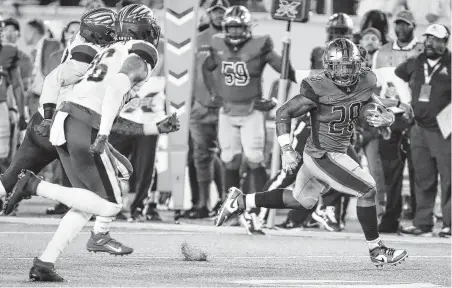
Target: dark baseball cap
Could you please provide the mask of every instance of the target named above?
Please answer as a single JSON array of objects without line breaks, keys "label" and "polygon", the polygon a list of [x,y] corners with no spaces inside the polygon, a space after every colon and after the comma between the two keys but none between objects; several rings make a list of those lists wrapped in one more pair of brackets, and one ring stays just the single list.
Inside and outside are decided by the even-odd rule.
[{"label": "dark baseball cap", "polygon": [[18,21],[13,18],[8,18],[4,20],[3,21],[5,27],[10,25],[15,27],[16,30],[20,32],[20,25]]},{"label": "dark baseball cap", "polygon": [[205,10],[207,11],[205,12],[209,12],[218,8],[226,10],[226,9],[230,7],[230,4],[228,0],[213,0],[210,4],[209,8]]},{"label": "dark baseball cap", "polygon": [[413,14],[410,11],[406,10],[402,10],[396,14],[394,22],[402,21],[412,25],[415,26],[416,24]]}]

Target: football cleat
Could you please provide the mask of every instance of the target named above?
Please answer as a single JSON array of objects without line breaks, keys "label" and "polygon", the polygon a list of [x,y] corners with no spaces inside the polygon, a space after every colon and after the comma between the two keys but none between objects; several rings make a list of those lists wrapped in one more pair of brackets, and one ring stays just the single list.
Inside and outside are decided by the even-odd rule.
[{"label": "football cleat", "polygon": [[14,187],[11,194],[8,196],[6,201],[4,205],[3,211],[4,215],[9,215],[13,212],[15,208],[21,201],[25,199],[30,199],[34,195],[36,195],[36,190],[37,185],[41,180],[32,172],[27,170],[23,170],[21,174],[18,177],[18,181]]},{"label": "football cleat", "polygon": [[114,239],[110,236],[109,232],[105,233],[95,233],[91,230],[91,236],[87,243],[86,247],[89,252],[95,252],[93,253],[101,252],[108,253],[116,256],[120,255],[121,256],[130,254],[134,251],[133,248],[126,246]]},{"label": "football cleat", "polygon": [[331,232],[340,232],[341,230],[339,225],[337,222],[335,215],[335,207],[333,206],[329,206],[325,208],[327,209],[320,209],[313,212],[311,216],[314,220],[318,222],[327,230]]},{"label": "football cleat", "polygon": [[240,221],[245,228],[248,235],[265,235],[264,231],[262,230],[262,226],[256,214],[252,213],[244,212],[240,217]]},{"label": "football cleat", "polygon": [[370,250],[370,256],[372,263],[378,267],[382,267],[385,265],[390,265],[395,266],[399,264],[404,261],[408,256],[407,250],[389,248],[385,246],[381,240],[378,247]]},{"label": "football cleat", "polygon": [[54,268],[54,264],[49,262],[44,262],[37,258],[34,258],[33,265],[30,270],[29,275],[29,279],[32,281],[58,282],[62,282],[66,281],[62,277],[58,275]]},{"label": "football cleat", "polygon": [[228,194],[226,199],[221,206],[219,212],[216,217],[214,221],[214,225],[218,227],[220,226],[232,216],[232,215],[237,214],[242,214],[244,210],[245,209],[239,208],[238,199],[238,198],[244,196],[242,192],[242,191],[237,188],[233,187],[231,187]]}]

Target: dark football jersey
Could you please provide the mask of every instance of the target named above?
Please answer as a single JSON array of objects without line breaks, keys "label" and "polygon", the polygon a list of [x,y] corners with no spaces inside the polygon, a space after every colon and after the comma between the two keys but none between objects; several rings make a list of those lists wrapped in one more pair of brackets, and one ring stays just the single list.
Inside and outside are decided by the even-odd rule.
[{"label": "dark football jersey", "polygon": [[12,69],[17,67],[19,58],[19,54],[18,50],[15,46],[7,44],[0,44],[0,102],[6,101],[7,97],[8,80],[9,72]]},{"label": "dark football jersey", "polygon": [[354,89],[350,93],[345,93],[340,89],[323,73],[304,79],[301,85],[301,94],[315,102],[318,108],[311,112],[311,124],[312,128],[311,133],[306,145],[305,150],[308,155],[318,158],[323,156],[327,152],[333,152],[346,153],[347,149],[350,144],[350,139],[353,133],[355,123],[358,118],[362,106],[370,101],[376,84],[376,76],[372,71],[365,69],[359,76],[359,80]]},{"label": "dark football jersey", "polygon": [[262,97],[262,74],[267,63],[272,60],[268,59],[267,55],[272,55],[273,47],[273,42],[269,36],[254,36],[239,47],[237,49],[226,44],[223,34],[218,34],[213,36],[211,44],[211,57],[207,58],[208,66],[213,67],[219,67],[220,77],[218,84],[218,90],[220,95],[225,101],[232,102],[246,102],[256,98]]}]

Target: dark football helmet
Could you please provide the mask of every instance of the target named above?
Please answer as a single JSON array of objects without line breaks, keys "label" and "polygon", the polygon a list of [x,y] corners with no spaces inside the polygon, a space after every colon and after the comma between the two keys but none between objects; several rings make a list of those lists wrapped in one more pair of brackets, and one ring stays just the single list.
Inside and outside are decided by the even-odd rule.
[{"label": "dark football helmet", "polygon": [[344,38],[340,38],[329,42],[326,46],[324,56],[324,69],[326,76],[332,80],[337,86],[345,87],[353,85],[357,82],[361,69],[363,60],[359,48],[350,40]]},{"label": "dark football helmet", "polygon": [[330,17],[327,23],[326,27],[327,37],[329,42],[337,38],[346,38],[350,39],[353,34],[353,20],[347,14],[343,13],[336,13]]},{"label": "dark football helmet", "polygon": [[243,6],[236,5],[230,7],[225,13],[222,25],[225,38],[227,42],[233,45],[238,45],[248,40],[252,36],[252,31],[251,14],[248,9]]},{"label": "dark football helmet", "polygon": [[111,9],[102,7],[91,10],[82,15],[80,22],[80,35],[89,42],[93,43],[97,45],[105,45],[110,43],[115,40],[115,32],[114,27],[117,13]]},{"label": "dark football helmet", "polygon": [[121,9],[118,14],[116,24],[116,34],[117,40],[143,40],[153,44],[156,48],[159,41],[161,29],[152,10],[145,5],[137,4],[131,4]]}]

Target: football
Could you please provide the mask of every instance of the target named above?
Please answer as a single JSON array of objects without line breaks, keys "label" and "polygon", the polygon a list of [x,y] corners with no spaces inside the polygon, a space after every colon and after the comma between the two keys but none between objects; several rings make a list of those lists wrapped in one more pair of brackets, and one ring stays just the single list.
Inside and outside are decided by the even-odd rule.
[{"label": "football", "polygon": [[361,123],[367,123],[367,119],[366,121],[367,116],[369,116],[373,114],[382,114],[386,109],[382,106],[376,103],[368,103],[363,106],[360,111],[359,116]]}]

